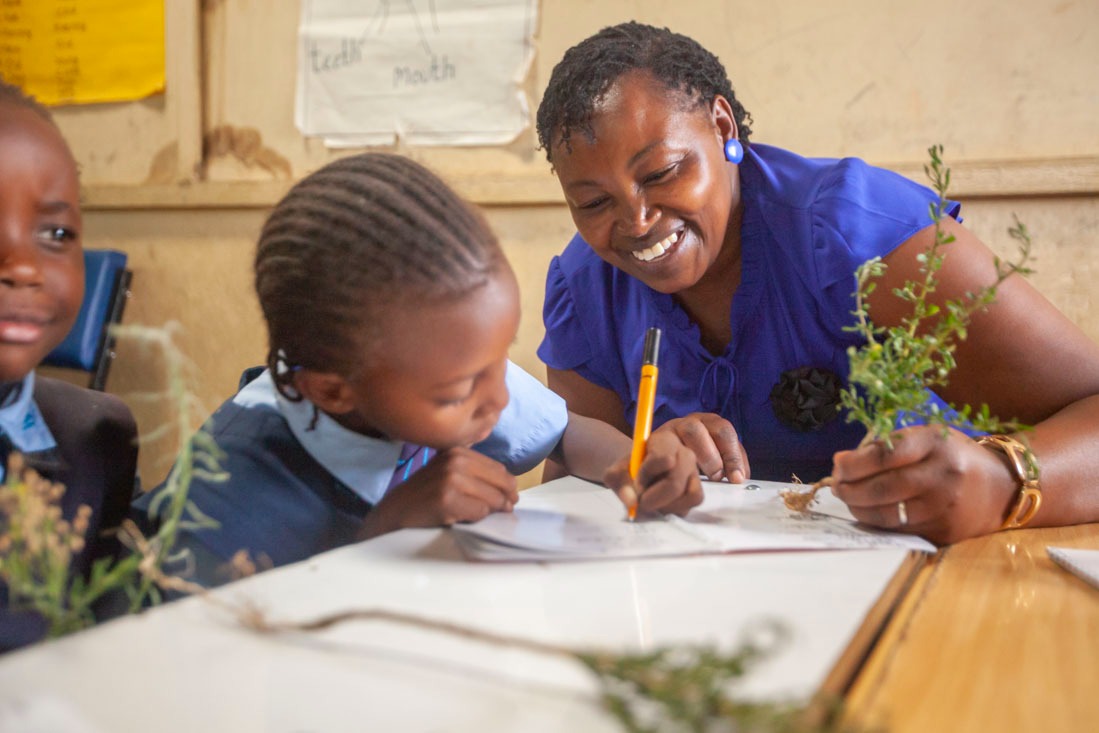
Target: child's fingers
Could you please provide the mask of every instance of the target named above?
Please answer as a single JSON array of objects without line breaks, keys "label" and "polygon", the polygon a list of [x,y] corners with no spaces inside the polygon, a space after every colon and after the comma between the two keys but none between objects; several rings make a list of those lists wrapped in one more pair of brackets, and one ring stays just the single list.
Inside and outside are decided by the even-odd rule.
[{"label": "child's fingers", "polygon": [[445,472],[450,477],[462,477],[469,480],[460,484],[465,491],[483,495],[489,506],[502,506],[501,498],[514,505],[518,500],[517,479],[500,463],[482,454],[467,448],[452,448],[437,455],[434,461],[440,461]]},{"label": "child's fingers", "polygon": [[684,514],[702,501],[703,495],[695,453],[684,444],[680,433],[670,430],[655,432],[650,436],[645,458],[640,467],[635,481],[628,474],[628,459],[620,461],[608,469],[604,477],[604,483],[615,491],[622,503],[628,508],[636,506],[639,511]]},{"label": "child's fingers", "polygon": [[473,522],[478,521],[495,512],[505,512],[513,510],[513,503],[493,504],[494,497],[481,495],[475,493],[459,493],[452,496],[448,499],[442,523],[447,526],[456,523]]},{"label": "child's fingers", "polygon": [[612,489],[617,490],[624,486],[634,484],[629,474],[629,456],[626,456],[611,465],[604,473],[603,482],[606,486]]},{"label": "child's fingers", "polygon": [[693,473],[688,477],[688,484],[685,490],[680,494],[679,498],[672,501],[660,510],[664,513],[669,513],[684,516],[692,509],[702,503],[704,497],[704,493],[701,482],[697,474]]},{"label": "child's fingers", "polygon": [[[498,486],[480,481],[469,477],[457,487],[461,495],[460,499],[478,502],[487,508],[486,514],[490,511],[511,511],[518,499],[518,495],[504,490]],[[473,518],[480,519],[481,515]]]},{"label": "child's fingers", "polygon": [[620,500],[627,509],[636,506],[638,497],[634,482],[629,473],[629,457],[627,456],[614,464],[605,472],[603,481],[606,486],[614,491]]},{"label": "child's fingers", "polygon": [[694,455],[691,451],[680,445],[674,450],[658,450],[650,453],[642,464],[638,474],[638,483],[641,488],[639,503],[639,509],[643,511],[656,511],[678,513],[684,513],[702,501],[702,492]]},{"label": "child's fingers", "polygon": [[639,501],[639,510],[645,512],[672,513],[682,515],[701,502],[703,498],[701,483],[697,474],[693,472],[687,477],[667,475],[645,487]]},{"label": "child's fingers", "polygon": [[637,492],[631,481],[615,491],[619,499],[626,508],[636,510],[639,501]]},{"label": "child's fingers", "polygon": [[445,526],[460,522],[471,522],[479,520],[494,512],[508,512],[513,509],[516,501],[509,493],[494,485],[489,484],[467,475],[450,476],[438,497],[436,522]]}]

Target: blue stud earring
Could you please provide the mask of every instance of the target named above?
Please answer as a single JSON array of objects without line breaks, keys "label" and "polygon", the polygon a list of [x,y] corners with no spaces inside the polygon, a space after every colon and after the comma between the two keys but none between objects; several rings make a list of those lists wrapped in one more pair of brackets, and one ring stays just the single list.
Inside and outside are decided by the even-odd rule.
[{"label": "blue stud earring", "polygon": [[744,154],[744,150],[742,145],[737,138],[732,138],[725,143],[724,152],[727,161],[734,164],[738,164],[743,160]]}]

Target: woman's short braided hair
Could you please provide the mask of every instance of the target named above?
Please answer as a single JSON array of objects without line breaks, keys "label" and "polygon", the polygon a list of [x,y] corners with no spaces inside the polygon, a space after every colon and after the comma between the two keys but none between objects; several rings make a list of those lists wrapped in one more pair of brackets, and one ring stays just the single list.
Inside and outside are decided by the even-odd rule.
[{"label": "woman's short braided hair", "polygon": [[553,70],[537,114],[537,131],[540,145],[551,164],[553,146],[561,142],[568,148],[571,135],[578,130],[593,138],[591,119],[596,105],[612,84],[625,73],[638,70],[646,71],[670,90],[680,91],[691,104],[709,105],[718,94],[729,102],[738,128],[738,137],[745,146],[749,145],[751,116],[737,99],[726,71],[719,59],[691,38],[671,31],[631,21],[605,28],[569,49]]}]

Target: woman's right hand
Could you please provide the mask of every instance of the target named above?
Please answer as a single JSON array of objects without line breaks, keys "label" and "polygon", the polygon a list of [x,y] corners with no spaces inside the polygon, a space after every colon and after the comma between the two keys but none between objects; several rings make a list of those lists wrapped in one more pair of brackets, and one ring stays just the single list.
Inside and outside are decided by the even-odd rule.
[{"label": "woman's right hand", "polygon": [[729,421],[717,414],[700,412],[667,421],[653,432],[673,431],[683,444],[693,451],[697,459],[699,472],[714,481],[725,479],[732,483],[743,483],[751,477],[748,459],[734,427]]},{"label": "woman's right hand", "polygon": [[518,499],[517,480],[501,463],[468,448],[456,447],[440,452],[405,482],[391,489],[367,515],[358,538],[366,539],[402,528],[449,526],[456,523],[477,521],[495,511],[511,511]]}]

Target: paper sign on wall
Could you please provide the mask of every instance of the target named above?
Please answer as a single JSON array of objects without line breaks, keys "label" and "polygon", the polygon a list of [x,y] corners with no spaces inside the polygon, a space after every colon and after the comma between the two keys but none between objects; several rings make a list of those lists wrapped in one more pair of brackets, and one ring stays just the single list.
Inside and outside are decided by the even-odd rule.
[{"label": "paper sign on wall", "polygon": [[47,105],[127,101],[140,99],[165,89],[164,0],[0,0],[0,76]]},{"label": "paper sign on wall", "polygon": [[295,121],[302,134],[323,137],[333,147],[392,144],[397,137],[419,145],[460,145],[501,144],[511,141],[529,124],[530,114],[521,86],[533,56],[532,38],[536,20],[537,0],[302,0]]}]

